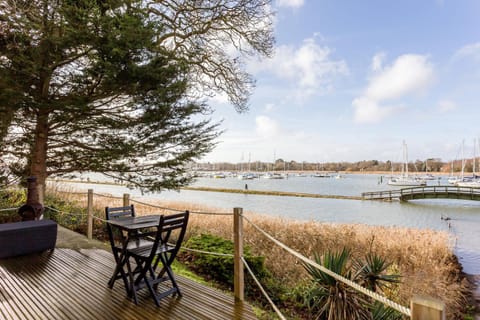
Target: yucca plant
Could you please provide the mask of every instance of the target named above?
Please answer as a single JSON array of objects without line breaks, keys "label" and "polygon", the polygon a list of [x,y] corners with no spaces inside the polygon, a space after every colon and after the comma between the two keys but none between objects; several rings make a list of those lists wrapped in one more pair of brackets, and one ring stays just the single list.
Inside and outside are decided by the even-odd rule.
[{"label": "yucca plant", "polygon": [[[352,319],[370,319],[370,314],[366,309],[367,302],[364,297],[349,286],[337,280],[324,272],[313,266],[308,264],[303,265],[312,278],[312,288],[307,297],[307,301],[311,309],[316,312],[315,319],[341,320]],[[350,251],[344,248],[341,253],[336,253],[328,251],[322,257],[317,254],[314,255],[315,262],[322,265],[326,268],[348,279],[353,280],[352,266],[350,263]]]},{"label": "yucca plant", "polygon": [[379,291],[382,292],[385,287],[393,283],[400,283],[400,275],[394,274],[387,274],[388,270],[392,263],[388,263],[386,259],[374,253],[368,253],[365,258],[365,260],[356,259],[353,266],[356,271],[354,278],[356,282],[370,290],[375,292]]},{"label": "yucca plant", "polygon": [[371,319],[374,320],[401,320],[402,318],[402,314],[401,314],[397,311],[387,306],[386,306],[380,302],[375,302],[371,307]]}]

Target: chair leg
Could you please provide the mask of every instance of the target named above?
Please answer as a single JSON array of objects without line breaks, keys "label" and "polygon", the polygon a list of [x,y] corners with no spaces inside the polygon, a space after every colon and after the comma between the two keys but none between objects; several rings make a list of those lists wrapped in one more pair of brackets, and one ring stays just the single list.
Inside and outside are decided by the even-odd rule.
[{"label": "chair leg", "polygon": [[130,294],[129,292],[129,288],[127,276],[122,266],[126,263],[121,261],[126,257],[123,257],[123,255],[117,255],[120,253],[113,251],[114,258],[116,263],[116,267],[113,275],[110,279],[108,283],[110,289],[113,289],[114,284],[117,279],[122,278],[123,281],[128,294]]},{"label": "chair leg", "polygon": [[128,291],[130,292],[129,296],[131,295],[133,298],[135,304],[138,305],[137,290],[135,285],[134,280],[133,274],[129,259],[127,259],[126,264],[127,262],[127,266],[130,284]]},{"label": "chair leg", "polygon": [[182,295],[180,290],[176,282],[173,272],[170,267],[171,266],[167,266],[166,269],[166,271],[170,280],[172,283],[173,288],[175,288],[175,292],[172,294],[179,293],[177,294],[181,297]]},{"label": "chair leg", "polygon": [[[159,273],[158,274],[157,279],[161,279],[164,275],[166,273],[167,273],[168,281],[169,279],[172,284],[172,290],[173,294],[178,293],[179,296],[183,296],[182,295],[179,288],[177,284],[172,270],[171,269],[170,264],[170,260],[162,254],[158,256],[161,261],[163,266]],[[159,286],[157,282],[155,286]]]},{"label": "chair leg", "polygon": [[153,298],[157,307],[161,306],[160,305],[159,300],[157,296],[156,292],[152,286],[152,284],[147,277],[147,276],[145,273],[144,280],[149,290],[151,295]]}]

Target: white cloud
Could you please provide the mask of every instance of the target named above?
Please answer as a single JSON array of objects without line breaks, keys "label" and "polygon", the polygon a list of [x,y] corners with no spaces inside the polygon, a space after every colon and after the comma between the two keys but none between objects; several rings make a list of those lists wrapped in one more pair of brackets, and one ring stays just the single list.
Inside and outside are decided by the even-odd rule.
[{"label": "white cloud", "polygon": [[269,103],[265,105],[265,110],[266,112],[270,112],[274,110],[275,108],[275,104],[271,103]]},{"label": "white cloud", "polygon": [[395,108],[390,107],[380,106],[377,101],[370,99],[366,97],[355,98],[352,104],[355,109],[355,121],[359,123],[376,123],[387,117],[395,111]]},{"label": "white cloud", "polygon": [[330,58],[331,52],[330,48],[321,46],[316,43],[314,38],[309,38],[304,40],[301,46],[297,48],[289,45],[283,45],[278,47],[274,57],[257,63],[250,64],[249,67],[252,73],[267,72],[271,73],[280,79],[283,79],[295,85],[298,92],[296,95],[306,97],[314,93],[322,93],[330,90],[332,86],[331,83],[336,76],[348,74],[348,68],[345,60],[334,60]]},{"label": "white cloud", "polygon": [[480,42],[475,43],[466,45],[458,50],[457,51],[454,55],[454,58],[458,58],[471,57],[478,61],[480,61]]},{"label": "white cloud", "polygon": [[382,70],[384,61],[386,57],[386,53],[382,52],[378,53],[372,58],[371,70],[374,72],[377,72]]},{"label": "white cloud", "polygon": [[277,0],[277,6],[282,7],[292,7],[297,8],[303,6],[304,2],[304,0]]},{"label": "white cloud", "polygon": [[270,138],[274,137],[279,133],[279,129],[278,125],[276,121],[266,116],[259,116],[255,118],[256,124],[256,130],[257,134],[263,138]]},{"label": "white cloud", "polygon": [[428,61],[426,56],[416,55],[403,55],[398,58],[391,67],[385,68],[382,72],[371,79],[369,86],[366,92],[367,96],[378,101],[395,99],[410,93],[422,91],[429,86],[433,79],[433,67]]},{"label": "white cloud", "polygon": [[445,113],[456,109],[457,107],[457,106],[453,101],[447,100],[440,100],[438,104],[438,110],[443,113]]},{"label": "white cloud", "polygon": [[378,122],[392,114],[399,108],[384,106],[385,102],[399,99],[414,94],[425,91],[433,81],[434,75],[434,69],[432,64],[428,61],[428,57],[423,55],[406,54],[398,57],[391,66],[384,67],[372,76],[367,87],[362,96],[355,99],[352,103],[355,110],[354,118],[356,122],[361,123],[372,122]]}]

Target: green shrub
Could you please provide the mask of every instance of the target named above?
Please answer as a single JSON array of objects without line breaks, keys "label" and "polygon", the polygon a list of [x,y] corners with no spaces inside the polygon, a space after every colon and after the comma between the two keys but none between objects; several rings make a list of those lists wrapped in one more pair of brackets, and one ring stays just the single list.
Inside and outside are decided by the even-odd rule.
[{"label": "green shrub", "polygon": [[[224,289],[233,291],[234,273],[233,256],[228,256],[214,255],[186,250],[182,250],[178,257],[179,261],[187,266],[189,269],[203,277],[208,281],[214,282]],[[285,305],[289,300],[288,290],[283,284],[278,282],[265,267],[265,257],[252,255],[251,250],[248,246],[244,246],[244,257],[253,273],[267,293],[276,305]],[[232,241],[216,236],[209,234],[201,234],[190,238],[185,242],[184,247],[191,249],[209,252],[229,255],[233,255],[234,251],[234,245]],[[245,281],[245,297],[252,303],[265,307],[269,304],[258,286],[248,272],[244,267]]]},{"label": "green shrub", "polygon": [[[0,191],[0,209],[14,208],[18,208],[25,204],[26,200],[26,189],[5,189]],[[18,215],[18,210],[0,211],[0,223],[3,223],[20,221],[21,219],[20,215]]]},{"label": "green shrub", "polygon": [[73,201],[69,201],[62,199],[55,195],[52,195],[47,193],[45,197],[45,209],[44,216],[55,221],[61,225],[72,230],[82,233],[85,233],[86,229],[85,229],[87,221],[86,216],[87,209],[81,204],[79,204]]},{"label": "green shrub", "polygon": [[[189,251],[181,255],[183,261],[191,268],[210,279],[225,285],[231,289],[233,286],[233,257],[229,256],[223,256],[206,254]],[[202,234],[198,236],[192,237],[185,243],[185,247],[192,249],[223,254],[233,254],[234,250],[234,245],[232,241],[208,234]],[[266,276],[267,272],[264,266],[264,257],[256,256],[252,256],[248,247],[244,247],[244,257],[250,267],[256,276],[261,278]]]}]

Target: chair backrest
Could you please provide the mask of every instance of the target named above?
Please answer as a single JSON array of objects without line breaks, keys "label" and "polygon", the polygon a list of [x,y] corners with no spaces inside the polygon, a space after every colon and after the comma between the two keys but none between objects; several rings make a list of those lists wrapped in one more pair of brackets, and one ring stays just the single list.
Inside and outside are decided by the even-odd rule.
[{"label": "chair backrest", "polygon": [[[135,217],[135,211],[133,203],[132,205],[120,207],[107,207],[105,208],[106,220],[117,219],[124,217]],[[109,238],[112,249],[113,251],[115,247],[115,236],[113,232],[112,227],[107,223],[106,225]],[[117,240],[123,236],[117,236]]]},{"label": "chair backrest", "polygon": [[189,210],[181,213],[169,215],[163,215],[161,216],[153,250],[152,251],[152,255],[157,251],[158,245],[162,245],[168,247],[168,251],[170,255],[168,263],[170,264],[172,262],[181,246],[185,235],[188,222],[189,218]]},{"label": "chair backrest", "polygon": [[105,208],[106,218],[108,220],[116,218],[126,217],[130,216],[134,217],[135,215],[134,205],[132,203],[132,205],[120,207],[107,207]]}]

